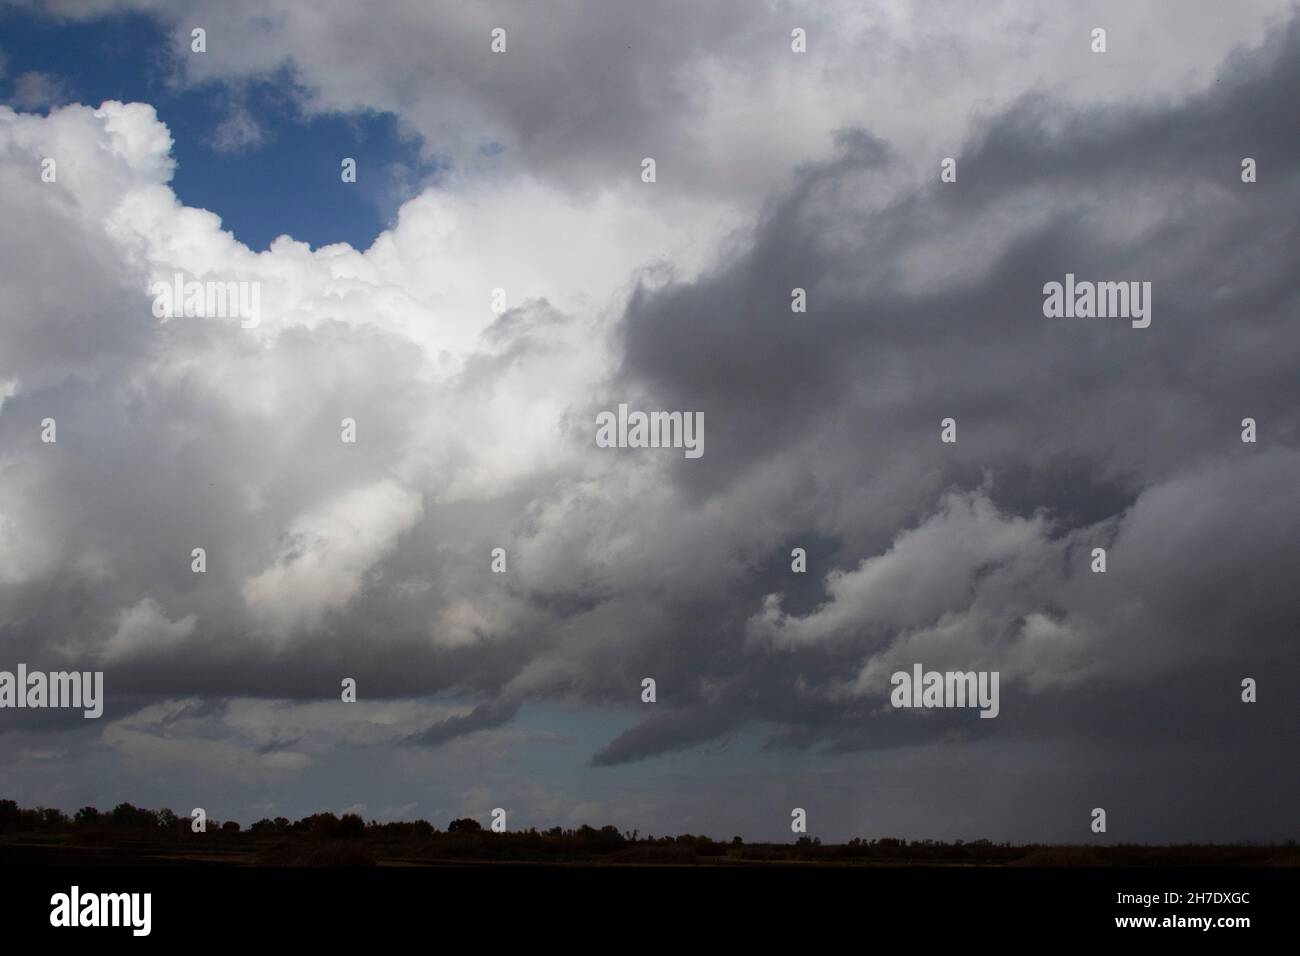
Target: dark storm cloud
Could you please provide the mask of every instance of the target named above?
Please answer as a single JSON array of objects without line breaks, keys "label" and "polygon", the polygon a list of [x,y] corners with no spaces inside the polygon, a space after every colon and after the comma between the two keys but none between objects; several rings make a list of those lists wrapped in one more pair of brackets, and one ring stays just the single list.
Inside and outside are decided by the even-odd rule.
[{"label": "dark storm cloud", "polygon": [[512,719],[518,710],[518,702],[502,701],[493,701],[476,706],[467,715],[444,718],[425,730],[408,738],[406,742],[428,746],[437,746],[457,737],[498,726]]},{"label": "dark storm cloud", "polygon": [[654,717],[621,734],[593,756],[590,763],[595,766],[610,765],[678,749],[684,749],[713,739],[737,726],[743,715],[735,708],[717,704],[679,708]]},{"label": "dark storm cloud", "polygon": [[[1300,195],[1300,132],[1291,103],[1300,78],[1300,26],[1294,21],[1259,50],[1231,57],[1211,90],[1176,107],[1073,110],[1038,95],[995,118],[959,158],[959,183],[939,184],[937,158],[925,157],[934,181],[874,205],[860,202],[895,165],[910,163],[863,130],[840,134],[835,157],[808,169],[789,192],[774,199],[747,248],[717,274],[635,296],[625,321],[624,382],[669,407],[705,410],[711,447],[699,467],[674,469],[674,477],[693,500],[722,499],[781,460],[807,461],[805,482],[769,503],[768,519],[784,523],[799,509],[826,515],[816,528],[842,542],[840,566],[885,550],[899,530],[916,526],[945,490],[991,483],[987,493],[1005,515],[1049,514],[1052,567],[1027,594],[998,596],[1013,623],[1038,604],[1069,622],[1091,618],[1106,637],[1090,644],[1110,682],[1146,658],[1160,660],[1175,688],[1266,668],[1294,676],[1298,660],[1287,644],[1300,622],[1283,570],[1294,563],[1300,518],[1295,502],[1299,337],[1296,203]],[[796,650],[777,668],[746,658],[734,629],[711,638],[736,650],[716,671],[703,667],[700,684],[739,673],[755,694],[751,716],[786,724],[772,740],[802,746],[862,747],[898,742],[901,727],[823,703],[801,723],[789,704],[847,674],[898,636],[863,626],[841,645]],[[1071,271],[1080,278],[1153,281],[1152,327],[1137,330],[1121,319],[1044,319],[1042,285]],[[1019,733],[1053,707],[1070,716],[1056,730],[1086,736],[1094,729],[1091,703],[1003,686],[1012,705],[995,731]],[[654,752],[641,738],[673,749],[672,721],[659,717],[627,733],[600,760]],[[1112,560],[1132,553],[1132,566],[1112,566],[1103,592],[1085,571],[1089,547],[1110,544],[1119,529]],[[954,240],[931,282],[909,280],[912,259],[938,238]],[[1259,448],[1239,443],[1240,420],[1250,415],[1268,432]],[[939,421],[950,415],[958,420],[958,445],[938,444]],[[1118,590],[1141,624],[1106,613]],[[809,313],[791,314],[790,293],[794,286],[808,289]],[[1240,182],[1241,158],[1259,160],[1260,183]],[[681,741],[699,739],[703,722],[683,722]],[[1158,726],[1130,715],[1134,734]],[[1114,638],[1116,633],[1145,650],[1130,654]],[[1018,639],[1014,632],[998,638],[1009,653]],[[896,471],[912,472],[910,487],[899,487]],[[955,609],[935,606],[930,622]]]}]

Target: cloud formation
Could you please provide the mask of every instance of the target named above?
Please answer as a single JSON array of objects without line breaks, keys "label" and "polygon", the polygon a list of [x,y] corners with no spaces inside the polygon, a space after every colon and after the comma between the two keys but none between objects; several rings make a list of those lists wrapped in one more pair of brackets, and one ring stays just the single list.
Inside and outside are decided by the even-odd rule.
[{"label": "cloud formation", "polygon": [[[365,250],[280,239],[258,254],[172,193],[172,135],[148,104],[67,105],[40,116],[0,106],[0,445],[0,628],[6,660],[106,669],[109,745],[133,758],[220,767],[252,786],[319,768],[328,745],[374,744],[398,763],[507,730],[531,704],[622,714],[581,757],[597,774],[753,733],[766,759],[909,751],[921,765],[942,741],[1024,749],[988,758],[1017,773],[1047,741],[1087,750],[1126,732],[1122,762],[1142,763],[1173,706],[1214,752],[1271,760],[1295,733],[1281,700],[1229,744],[1241,676],[1269,677],[1269,695],[1300,676],[1290,575],[1300,523],[1296,234],[1300,139],[1288,105],[1300,81],[1300,23],[1258,3],[1216,32],[1213,18],[1110,10],[1115,70],[1055,50],[1082,21],[995,7],[934,74],[897,63],[935,62],[955,38],[904,7],[751,10],[750,4],[603,7],[573,18],[530,7],[457,6],[436,32],[401,4],[377,33],[358,29],[352,6],[278,6],[248,22],[200,3],[165,13],[175,27],[208,17],[210,58],[180,60],[178,83],[235,82],[291,64],[306,110],[391,109],[454,165]],[[1004,703],[996,722],[890,711],[888,675],[919,660],[928,667],[1000,670]],[[595,413],[620,404],[704,412],[710,437],[705,457],[594,446]],[[1153,282],[1153,324],[1043,318],[1041,287],[1065,274]],[[177,273],[199,281],[260,282],[262,321],[249,330],[235,318],[154,318],[148,286]],[[358,738],[322,729],[343,675],[381,716]],[[826,56],[774,66],[797,14]],[[499,64],[473,45],[508,12],[511,48]],[[1137,94],[1128,44],[1165,64]],[[414,701],[438,694],[474,702],[450,713]],[[638,181],[641,156],[658,155],[663,182]],[[660,688],[651,718],[638,701],[644,676]],[[957,157],[958,183],[939,183],[939,159]],[[1107,574],[1088,571],[1092,548],[1108,549]],[[1258,444],[1239,441],[1243,417],[1259,422]],[[1241,183],[1242,157],[1258,160],[1259,182]],[[793,547],[807,549],[807,574],[789,570]],[[57,183],[41,182],[42,158],[57,159]],[[791,312],[792,288],[807,290],[808,312]],[[938,440],[946,417],[957,420],[957,443]],[[955,85],[955,70],[972,70],[985,84]],[[57,420],[57,443],[40,441],[45,418]],[[492,572],[492,549],[506,550],[507,573]],[[340,441],[343,419],[356,421],[356,443]]]}]

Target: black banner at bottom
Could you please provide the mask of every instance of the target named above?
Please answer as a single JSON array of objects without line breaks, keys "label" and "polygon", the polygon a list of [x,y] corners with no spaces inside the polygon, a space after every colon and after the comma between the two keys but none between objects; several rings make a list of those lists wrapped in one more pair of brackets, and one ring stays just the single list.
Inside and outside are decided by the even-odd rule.
[{"label": "black banner at bottom", "polygon": [[496,864],[352,869],[201,867],[0,868],[6,939],[77,933],[81,942],[119,937],[123,942],[148,939],[176,942],[327,942],[399,938],[401,933],[470,932],[482,943],[539,942],[539,933],[557,940],[716,940],[776,942],[785,936],[810,942],[809,935],[844,928],[876,940],[1058,939],[1084,936],[1187,939],[1198,937],[1226,945],[1261,932],[1268,938],[1292,925],[1300,884],[1295,868],[1107,868],[755,866],[601,867]]}]

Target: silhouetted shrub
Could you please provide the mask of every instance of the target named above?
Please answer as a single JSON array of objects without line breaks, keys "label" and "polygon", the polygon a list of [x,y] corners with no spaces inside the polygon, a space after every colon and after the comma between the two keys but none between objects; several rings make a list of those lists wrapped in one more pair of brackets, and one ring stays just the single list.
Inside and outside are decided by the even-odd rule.
[{"label": "silhouetted shrub", "polygon": [[41,823],[44,827],[51,828],[63,826],[68,823],[68,818],[64,812],[56,808],[40,808]]},{"label": "silhouetted shrub", "polygon": [[108,816],[107,822],[113,826],[123,828],[151,829],[157,826],[157,819],[151,811],[136,807],[129,803],[121,803],[114,808]]},{"label": "silhouetted shrub", "polygon": [[318,837],[327,838],[337,835],[340,825],[338,817],[329,812],[324,812],[305,817],[297,823],[293,829],[306,831]]}]

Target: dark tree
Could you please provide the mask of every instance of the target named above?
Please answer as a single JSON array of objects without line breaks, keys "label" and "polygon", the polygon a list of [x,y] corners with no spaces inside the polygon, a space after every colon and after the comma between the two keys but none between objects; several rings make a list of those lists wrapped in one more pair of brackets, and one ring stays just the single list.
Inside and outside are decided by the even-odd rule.
[{"label": "dark tree", "polygon": [[113,826],[142,829],[155,827],[157,823],[155,815],[149,810],[138,808],[129,803],[121,803],[113,809],[109,817],[109,821]]},{"label": "dark tree", "polygon": [[41,820],[44,825],[50,827],[59,827],[65,825],[69,820],[62,810],[55,808],[41,808],[40,812],[41,816]]}]

